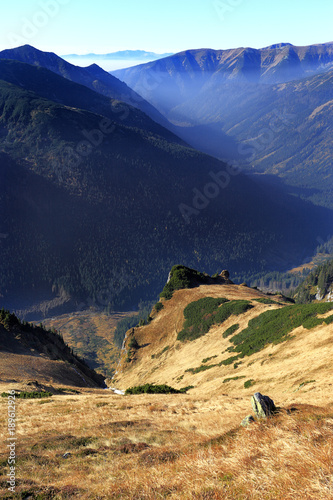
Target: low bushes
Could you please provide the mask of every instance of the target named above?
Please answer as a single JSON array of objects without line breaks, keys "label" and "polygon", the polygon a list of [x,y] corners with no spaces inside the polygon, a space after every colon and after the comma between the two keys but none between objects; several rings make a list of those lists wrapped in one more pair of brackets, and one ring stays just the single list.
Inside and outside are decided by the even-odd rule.
[{"label": "low bushes", "polygon": [[[35,391],[30,392],[26,391],[21,391],[23,392],[19,392],[15,393],[15,398],[30,399],[40,398],[44,398],[53,396],[52,392],[44,391],[39,392]],[[8,397],[8,393],[4,392],[0,395],[3,397]]]},{"label": "low bushes", "polygon": [[135,386],[127,389],[126,390],[124,395],[149,393],[150,394],[177,394],[184,393],[194,386],[189,386],[180,390],[176,389],[164,384],[160,385],[148,384],[139,386]]},{"label": "low bushes", "polygon": [[223,339],[224,338],[228,338],[226,337],[230,336],[239,328],[239,324],[235,324],[231,326],[222,334]]},{"label": "low bushes", "polygon": [[178,334],[177,339],[182,341],[189,340],[194,340],[207,333],[212,325],[222,323],[232,315],[238,315],[243,313],[253,307],[248,300],[236,300],[230,301],[224,297],[219,298],[205,297],[189,304],[184,310],[185,321],[182,329]]},{"label": "low bushes", "polygon": [[333,309],[333,304],[329,303],[313,303],[315,304],[296,305],[286,306],[280,309],[266,311],[260,315],[250,320],[247,328],[234,336],[230,340],[234,345],[233,351],[240,353],[239,357],[248,356],[263,349],[269,343],[277,344],[290,338],[289,335],[295,328],[302,326],[307,329],[311,329],[324,323],[329,324],[333,321],[333,315],[324,319],[316,317],[319,314],[324,314]]}]

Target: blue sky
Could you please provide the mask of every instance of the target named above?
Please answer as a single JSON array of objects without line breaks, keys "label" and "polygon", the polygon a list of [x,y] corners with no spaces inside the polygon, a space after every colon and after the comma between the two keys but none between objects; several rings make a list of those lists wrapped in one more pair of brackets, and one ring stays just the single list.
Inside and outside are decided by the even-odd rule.
[{"label": "blue sky", "polygon": [[242,46],[261,47],[280,42],[288,42],[298,45],[305,45],[332,41],[333,1],[328,0],[72,0],[0,0],[1,9],[0,30],[0,50],[28,43],[42,50],[55,52],[60,55],[71,53],[85,54],[89,52],[104,53],[128,49],[138,49],[157,52],[178,52],[186,49],[197,48],[225,49]]}]

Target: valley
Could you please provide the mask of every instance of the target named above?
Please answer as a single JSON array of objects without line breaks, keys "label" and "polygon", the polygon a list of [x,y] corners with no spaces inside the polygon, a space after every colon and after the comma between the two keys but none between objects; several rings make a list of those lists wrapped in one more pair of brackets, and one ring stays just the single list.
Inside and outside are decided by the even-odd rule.
[{"label": "valley", "polygon": [[[49,302],[48,315],[75,311],[82,302],[121,310],[136,309],[140,301],[154,300],[165,281],[170,267],[179,262],[194,268],[199,264],[212,274],[222,266],[240,274],[287,270],[313,253],[319,237],[325,241],[331,236],[332,216],[330,208],[313,205],[290,193],[288,189],[266,175],[247,175],[236,167],[196,151],[141,110],[118,100],[119,81],[104,72],[105,93],[91,83],[86,70],[62,62],[60,57],[25,46],[5,53],[0,65],[1,156],[0,177],[4,187],[0,201],[3,213],[0,230],[5,237],[0,240],[0,287],[3,306],[18,311],[28,311],[27,320],[43,316],[45,301]],[[61,307],[60,297],[66,298]],[[325,183],[329,190],[329,177]]]},{"label": "valley", "polygon": [[124,318],[131,317],[131,313],[114,313],[108,314],[100,312],[87,310],[85,311],[57,316],[53,318],[43,320],[43,325],[49,329],[53,328],[62,335],[66,343],[70,345],[79,356],[84,358],[90,367],[110,378],[113,374],[117,365],[120,352],[119,348],[115,347],[113,334],[118,322]]},{"label": "valley", "polygon": [[[281,179],[288,187],[290,191],[317,204],[332,207],[331,145],[332,67],[332,43],[300,47],[289,44],[279,44],[258,50],[243,48],[222,51],[202,50],[185,51],[163,59],[135,67],[116,71],[112,73],[128,84],[161,112],[175,127],[176,133],[194,147],[215,157],[235,161],[245,171],[265,173]],[[152,89],[146,89],[143,83],[148,77],[156,83]]]},{"label": "valley", "polygon": [[107,2],[100,6],[56,0],[39,2],[37,12],[19,9],[22,27],[10,21],[11,3],[4,7],[0,23],[7,44],[0,43],[0,437],[0,498],[10,500],[179,500],[333,500],[333,409],[332,386],[333,330],[333,171],[332,166],[333,42],[316,43],[324,34],[325,19],[331,19],[329,9],[296,8],[291,2],[267,3],[259,9],[255,2],[197,2],[184,10],[185,2]]}]

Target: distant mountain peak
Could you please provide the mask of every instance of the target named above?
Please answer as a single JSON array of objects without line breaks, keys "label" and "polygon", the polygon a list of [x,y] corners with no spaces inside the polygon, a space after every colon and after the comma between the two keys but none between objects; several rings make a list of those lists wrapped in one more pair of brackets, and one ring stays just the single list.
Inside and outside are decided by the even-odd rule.
[{"label": "distant mountain peak", "polygon": [[139,60],[146,59],[150,58],[157,59],[173,55],[173,53],[160,53],[150,52],[142,50],[124,50],[103,54],[97,54],[93,53],[78,55],[80,54],[71,54],[63,55],[62,58],[81,59],[109,59],[113,60],[122,59]]},{"label": "distant mountain peak", "polygon": [[277,43],[279,44],[274,44],[266,47],[263,49],[281,49],[288,46],[290,47],[294,46],[293,44],[289,43]]}]

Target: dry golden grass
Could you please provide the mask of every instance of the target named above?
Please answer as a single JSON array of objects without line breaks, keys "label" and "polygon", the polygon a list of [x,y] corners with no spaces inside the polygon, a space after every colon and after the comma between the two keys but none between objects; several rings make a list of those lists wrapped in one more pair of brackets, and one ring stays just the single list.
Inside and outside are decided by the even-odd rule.
[{"label": "dry golden grass", "polygon": [[[303,326],[292,331],[292,339],[276,345],[269,344],[261,351],[241,360],[235,365],[219,366],[194,374],[185,370],[201,366],[203,359],[216,356],[205,364],[216,364],[232,355],[226,349],[231,345],[228,338],[224,339],[222,335],[225,330],[235,323],[240,324],[238,332],[247,327],[250,319],[267,310],[279,308],[282,306],[259,303],[254,299],[266,297],[263,293],[243,286],[231,285],[205,285],[194,289],[177,291],[170,301],[164,302],[165,306],[149,325],[135,329],[135,337],[141,347],[136,352],[134,361],[127,363],[123,354],[121,367],[113,384],[122,389],[145,383],[167,384],[179,388],[194,385],[191,394],[201,398],[215,393],[214,406],[218,407],[221,395],[226,394],[233,405],[235,397],[240,410],[244,410],[244,400],[248,395],[258,391],[264,394],[273,394],[278,404],[292,404],[296,393],[299,402],[307,403],[310,399],[319,405],[326,404],[327,395],[332,389],[333,325],[322,325],[307,331]],[[177,334],[182,328],[184,319],[183,311],[187,304],[206,296],[251,300],[254,307],[240,316],[232,316],[221,325],[214,325],[207,334],[191,342],[177,342]],[[246,380],[254,380],[254,385],[248,389],[243,389]],[[273,299],[284,304],[281,298],[274,296]],[[223,401],[222,407],[228,409],[228,402]],[[223,381],[234,377],[242,377],[237,380]]]},{"label": "dry golden grass", "polygon": [[[80,394],[54,396],[48,400],[17,400],[17,478],[16,497],[11,497],[6,490],[6,449],[2,448],[0,458],[2,476],[0,498],[62,499],[77,498],[84,499],[189,499],[261,499],[273,500],[333,499],[333,405],[320,407],[296,403],[291,407],[284,407],[277,416],[257,422],[245,429],[238,424],[251,411],[249,397],[244,399],[245,407],[241,410],[237,400],[223,396],[204,399],[189,395],[158,395],[116,396],[108,391],[87,389]],[[0,398],[2,442],[6,440],[6,398]],[[2,384],[0,391],[10,388]],[[70,453],[69,458],[63,458],[64,453]]]},{"label": "dry golden grass", "polygon": [[[115,385],[122,389],[142,383],[166,383],[175,387],[196,386],[188,394],[119,396],[101,389],[80,389],[81,394],[56,395],[46,400],[17,400],[17,486],[15,499],[62,499],[79,498],[85,500],[104,499],[153,500],[162,498],[191,500],[232,499],[274,500],[333,499],[333,412],[332,383],[333,325],[322,325],[308,331],[302,327],[294,330],[292,339],[277,345],[267,347],[260,352],[242,359],[242,364],[217,367],[195,374],[184,371],[201,365],[203,359],[213,356],[212,364],[230,356],[226,349],[231,343],[221,335],[231,324],[238,323],[244,329],[252,317],[268,309],[282,306],[258,303],[254,299],[265,296],[259,292],[242,286],[224,285],[199,287],[195,289],[178,291],[149,325],[135,329],[135,336],[142,347],[136,352],[136,361],[126,364],[123,358]],[[184,308],[189,302],[207,296],[252,300],[254,308],[215,327],[206,335],[192,342],[182,343],[176,340],[177,332],[182,328]],[[257,391],[270,396],[281,410],[276,416],[244,428],[239,424],[251,411],[250,396]],[[3,478],[0,484],[0,498],[12,498],[6,490],[7,452],[3,446],[0,456],[0,465]],[[7,400],[0,397],[0,422],[2,444],[6,442]],[[0,392],[13,388],[26,389],[21,383],[0,383]],[[254,386],[245,390],[244,381],[254,379]],[[242,378],[223,382],[236,376]]]},{"label": "dry golden grass", "polygon": [[305,269],[310,270],[315,269],[313,268],[321,264],[327,260],[327,254],[323,253],[318,253],[313,259],[313,260],[307,263],[303,264],[288,271],[289,273],[296,274],[301,274]]}]

